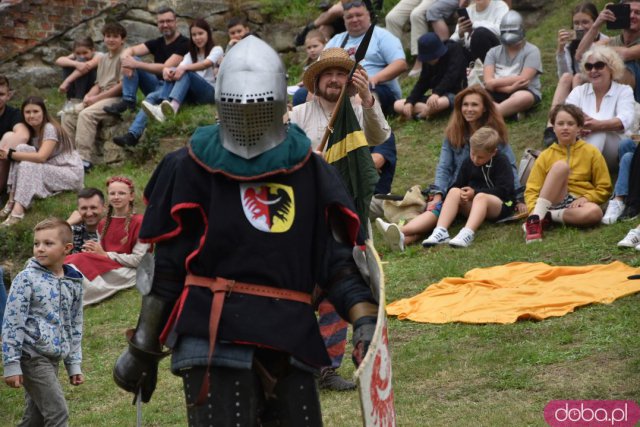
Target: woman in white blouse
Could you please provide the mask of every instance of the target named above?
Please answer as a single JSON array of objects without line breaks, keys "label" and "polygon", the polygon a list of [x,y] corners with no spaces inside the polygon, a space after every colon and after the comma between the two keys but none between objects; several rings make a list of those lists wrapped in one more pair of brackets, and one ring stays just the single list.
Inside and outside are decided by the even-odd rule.
[{"label": "woman in white blouse", "polygon": [[627,150],[635,149],[633,142],[625,138],[625,133],[629,132],[633,123],[635,102],[632,87],[616,82],[624,75],[624,63],[618,54],[609,47],[595,45],[584,54],[580,66],[582,71],[588,79],[588,83],[574,88],[566,99],[566,103],[576,105],[584,111],[585,121],[583,129],[583,138],[589,143],[597,147],[605,157],[610,172],[617,172],[619,159]]}]

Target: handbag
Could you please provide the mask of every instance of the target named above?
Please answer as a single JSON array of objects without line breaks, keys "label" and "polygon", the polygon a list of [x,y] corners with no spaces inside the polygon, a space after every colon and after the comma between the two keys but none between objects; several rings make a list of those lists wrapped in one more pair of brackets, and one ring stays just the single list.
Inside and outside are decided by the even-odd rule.
[{"label": "handbag", "polygon": [[426,208],[427,203],[419,185],[413,185],[405,194],[402,200],[384,200],[383,205],[384,215],[389,222],[400,224],[404,223],[423,213]]},{"label": "handbag", "polygon": [[529,176],[536,160],[539,156],[541,152],[540,150],[529,148],[525,149],[525,150],[521,160],[520,161],[518,171],[518,178],[520,183],[522,187],[525,187]]}]

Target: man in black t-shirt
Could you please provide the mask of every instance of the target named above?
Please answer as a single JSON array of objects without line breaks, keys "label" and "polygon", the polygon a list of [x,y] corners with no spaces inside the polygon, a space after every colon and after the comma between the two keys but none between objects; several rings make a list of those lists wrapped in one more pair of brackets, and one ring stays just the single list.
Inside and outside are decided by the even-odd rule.
[{"label": "man in black t-shirt", "polygon": [[[24,126],[15,126],[22,121],[22,116],[20,110],[7,105],[13,94],[8,80],[4,75],[0,75],[0,148],[8,147],[13,148],[20,144],[28,142],[29,134],[28,129]],[[0,160],[0,195],[4,192],[9,170],[9,160]]]},{"label": "man in black t-shirt", "polygon": [[[136,104],[136,94],[139,87],[146,96],[146,100],[153,104],[157,104],[168,95],[169,86],[162,79],[162,72],[165,67],[176,67],[188,51],[189,39],[178,32],[177,27],[176,12],[172,9],[167,7],[157,10],[157,24],[162,36],[131,47],[124,50],[121,57],[123,74],[123,85],[122,102],[103,108],[106,112],[116,115],[120,115],[128,109],[134,111]],[[147,124],[147,117],[143,110],[139,110],[126,135],[113,138],[115,144],[122,146],[131,146],[136,145]],[[153,63],[139,61],[136,57],[143,56],[148,54],[153,55]]]},{"label": "man in black t-shirt", "polygon": [[[67,221],[71,224],[73,236],[73,248],[71,253],[78,253],[83,251],[83,247],[85,242],[90,240],[99,241],[97,229],[100,222],[104,215],[105,209],[105,205],[104,194],[98,188],[88,187],[79,191],[77,195],[77,208]],[[79,219],[80,223],[76,223]]]}]

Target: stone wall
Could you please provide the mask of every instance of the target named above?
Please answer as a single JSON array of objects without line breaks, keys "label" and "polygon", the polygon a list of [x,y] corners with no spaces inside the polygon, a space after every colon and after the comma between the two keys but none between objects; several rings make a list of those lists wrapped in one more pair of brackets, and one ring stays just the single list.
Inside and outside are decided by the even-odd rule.
[{"label": "stone wall", "polygon": [[119,5],[124,5],[127,1],[117,0],[57,0],[53,1],[35,0],[24,0],[16,2],[1,2],[0,7],[0,35],[2,42],[0,46],[0,62],[4,62],[42,43],[54,38],[86,21],[91,19]]},{"label": "stone wall", "polygon": [[[203,17],[213,26],[215,43],[223,45],[227,44],[226,23],[231,16],[239,14],[247,17],[253,29],[279,52],[294,52],[293,38],[303,22],[279,22],[261,13],[260,0],[34,0],[0,0],[0,73],[8,76],[19,93],[36,88],[56,87],[61,81],[60,71],[54,64],[55,58],[69,53],[74,39],[81,35],[90,35],[97,43],[98,49],[103,51],[101,29],[107,19],[115,19],[122,23],[128,30],[127,44],[132,45],[159,35],[155,22],[155,16],[151,13],[161,5],[172,6],[177,12],[179,29],[184,34],[188,34],[188,24],[193,18]],[[513,0],[513,7],[534,19],[540,13],[545,0]],[[305,54],[300,53],[300,62]]]},{"label": "stone wall", "polygon": [[[101,29],[107,19],[115,19],[124,25],[128,32],[127,45],[133,45],[159,36],[153,11],[163,4],[172,7],[177,11],[179,30],[186,35],[190,21],[197,17],[204,17],[212,27],[216,44],[226,45],[227,41],[226,23],[233,14],[241,14],[249,18],[251,27],[258,28],[268,20],[259,13],[259,2],[252,0],[168,0],[163,1],[147,0],[35,0],[9,1],[3,0],[0,4],[0,74],[6,74],[18,90],[23,89],[54,87],[61,82],[61,71],[53,64],[56,58],[70,53],[73,40],[79,36],[90,35],[96,43],[98,50],[103,51]],[[266,30],[266,33],[274,36],[264,38],[279,50],[293,49],[292,41],[284,42],[285,38]],[[284,32],[288,35],[292,28],[287,27]]]}]

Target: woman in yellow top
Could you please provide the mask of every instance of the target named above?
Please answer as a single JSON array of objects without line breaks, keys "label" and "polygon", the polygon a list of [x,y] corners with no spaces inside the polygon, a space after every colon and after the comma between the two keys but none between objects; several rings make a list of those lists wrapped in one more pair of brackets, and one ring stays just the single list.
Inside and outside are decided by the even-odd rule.
[{"label": "woman in yellow top", "polygon": [[526,184],[525,201],[530,214],[525,224],[526,243],[542,239],[543,229],[553,221],[581,227],[592,226],[599,223],[603,215],[602,209],[598,206],[608,200],[612,190],[612,185],[605,159],[597,148],[578,137],[584,124],[584,114],[580,108],[570,104],[559,104],[551,110],[549,117],[558,141],[542,152],[536,161]]}]

